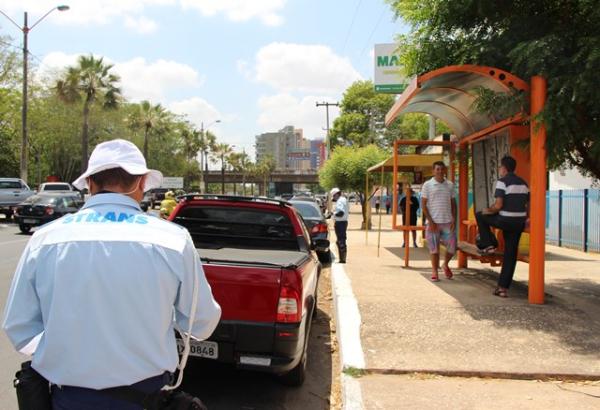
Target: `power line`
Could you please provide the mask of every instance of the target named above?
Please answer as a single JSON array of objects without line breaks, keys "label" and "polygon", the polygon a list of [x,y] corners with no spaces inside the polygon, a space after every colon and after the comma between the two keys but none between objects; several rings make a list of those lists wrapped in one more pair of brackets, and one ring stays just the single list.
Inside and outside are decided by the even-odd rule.
[{"label": "power line", "polygon": [[371,39],[376,31],[378,27],[381,22],[387,8],[385,7],[384,7],[375,26],[370,35],[364,47],[360,53],[359,55],[362,56],[370,44]]},{"label": "power line", "polygon": [[357,15],[359,9],[362,2],[362,0],[359,0],[355,9],[349,28],[343,45],[342,51],[342,55],[344,54],[351,31]]}]

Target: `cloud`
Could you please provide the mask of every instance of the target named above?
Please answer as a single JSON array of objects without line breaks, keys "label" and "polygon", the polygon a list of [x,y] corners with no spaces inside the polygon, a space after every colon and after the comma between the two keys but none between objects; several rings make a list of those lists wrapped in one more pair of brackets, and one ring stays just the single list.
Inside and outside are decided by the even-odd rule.
[{"label": "cloud", "polygon": [[264,24],[270,26],[277,26],[283,24],[284,20],[279,13],[284,7],[287,0],[180,0],[181,6],[185,9],[195,9],[205,16],[212,16],[223,13],[229,20],[236,22],[242,22],[257,18]]},{"label": "cloud", "polygon": [[295,92],[329,94],[336,95],[340,94],[355,81],[363,77],[354,69],[350,61],[335,54],[331,48],[323,45],[307,45],[275,42],[261,48],[256,55],[255,79],[260,82],[265,83],[282,92]]},{"label": "cloud", "polygon": [[[147,62],[144,58],[138,57],[124,62],[115,62],[105,57],[104,61],[114,65],[113,71],[121,77],[120,85],[124,96],[133,101],[138,101],[146,99],[156,103],[163,102],[168,99],[170,93],[174,91],[187,90],[199,87],[204,81],[204,77],[190,66],[173,61],[160,59],[153,62]],[[67,54],[60,52],[53,52],[45,56],[42,62],[41,77],[48,77],[56,76],[68,66],[74,65],[81,54]]]},{"label": "cloud", "polygon": [[196,97],[174,102],[169,104],[167,108],[171,111],[177,114],[183,115],[198,127],[204,126],[207,127],[211,124],[211,129],[216,125],[215,121],[219,120],[223,121],[224,116],[212,105],[202,98]]},{"label": "cloud", "polygon": [[[69,0],[67,3],[71,9],[63,12],[54,12],[47,17],[56,24],[63,24],[83,26],[92,25],[106,25],[118,19],[123,19],[126,26],[134,29],[140,33],[140,27],[144,29],[143,33],[148,33],[151,26],[150,20],[142,15],[146,8],[154,6],[162,6],[175,4],[176,0]],[[60,4],[55,0],[22,0],[18,1],[10,0],[0,0],[0,9],[14,15],[27,9],[32,22]],[[132,23],[137,21],[137,25]]]},{"label": "cloud", "polygon": [[141,34],[147,34],[156,31],[158,26],[156,22],[143,16],[137,18],[127,17],[125,20],[125,26],[136,31]]},{"label": "cloud", "polygon": [[[291,125],[304,130],[304,137],[308,139],[312,139],[325,138],[326,132],[322,129],[326,127],[326,115],[323,107],[316,107],[316,102],[320,102],[332,99],[321,96],[306,96],[302,98],[297,98],[292,95],[284,93],[274,95],[261,97],[258,102],[259,107],[261,112],[258,119],[258,123],[264,132],[275,131],[280,129],[287,125]],[[339,115],[339,111],[337,107],[330,107],[330,128],[335,118]]]}]

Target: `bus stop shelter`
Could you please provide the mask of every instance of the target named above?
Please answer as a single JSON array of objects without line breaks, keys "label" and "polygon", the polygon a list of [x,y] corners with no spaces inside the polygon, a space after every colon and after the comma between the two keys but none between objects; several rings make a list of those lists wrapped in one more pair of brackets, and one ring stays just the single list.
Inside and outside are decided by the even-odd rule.
[{"label": "bus stop shelter", "polygon": [[[389,126],[400,114],[415,112],[427,113],[445,122],[452,130],[458,139],[458,175],[459,241],[466,242],[472,221],[468,220],[468,204],[469,184],[473,193],[474,211],[489,206],[493,199],[493,183],[497,178],[497,168],[501,155],[510,154],[517,160],[517,174],[527,181],[530,187],[530,245],[528,258],[529,264],[529,302],[533,304],[544,304],[545,224],[546,166],[546,130],[538,120],[538,115],[543,109],[546,97],[546,83],[544,77],[533,76],[529,83],[501,69],[474,65],[460,65],[444,67],[415,77],[387,114],[385,124]],[[478,112],[472,108],[477,96],[476,90],[479,86],[501,93],[523,93],[530,97],[530,112],[525,112],[516,104],[511,114],[505,116],[491,115]],[[468,252],[461,250],[458,257],[459,268],[467,267]]]}]

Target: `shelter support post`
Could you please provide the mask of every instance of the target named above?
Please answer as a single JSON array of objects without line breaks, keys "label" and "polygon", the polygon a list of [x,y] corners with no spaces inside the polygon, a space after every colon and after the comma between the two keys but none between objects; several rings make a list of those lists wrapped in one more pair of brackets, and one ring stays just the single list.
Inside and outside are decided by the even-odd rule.
[{"label": "shelter support post", "polygon": [[[404,222],[404,226],[411,225],[410,212],[411,207],[410,202],[411,195],[410,194],[410,183],[407,183],[405,187],[405,199]],[[404,239],[405,251],[404,266],[407,267],[409,266],[410,251],[409,250],[410,246],[409,245],[410,233],[407,229],[403,231],[404,236],[403,241]],[[416,224],[416,220],[414,223]]]},{"label": "shelter support post", "polygon": [[533,76],[531,80],[531,127],[530,131],[531,137],[530,149],[531,171],[530,187],[531,191],[530,200],[530,252],[529,275],[529,303],[534,304],[544,304],[544,296],[545,243],[546,177],[547,170],[546,159],[546,130],[537,117],[544,109],[547,89],[545,77]]},{"label": "shelter support post", "polygon": [[366,174],[365,191],[365,196],[363,205],[364,209],[365,236],[365,244],[368,245],[368,237],[370,218],[370,211],[369,213],[370,208],[369,197],[369,175],[368,170]]},{"label": "shelter support post", "polygon": [[[459,235],[459,241],[467,241],[467,231],[468,227],[462,222],[468,220],[468,170],[469,148],[469,144],[461,144],[459,154],[459,199],[458,204],[459,212],[457,224]],[[467,260],[467,256],[465,252],[459,250],[458,259],[458,268],[467,268],[468,263]]]},{"label": "shelter support post", "polygon": [[398,145],[397,141],[394,141],[393,146],[393,177],[392,175],[393,182],[393,186],[392,193],[393,191],[392,200],[392,229],[395,229],[397,225],[398,200]]},{"label": "shelter support post", "polygon": [[[379,213],[378,229],[377,248],[377,255],[379,258],[380,254],[381,232],[382,222],[382,211],[380,208]],[[382,203],[383,197],[384,172],[384,167],[382,167],[381,170],[381,175],[379,191],[380,204]]]}]

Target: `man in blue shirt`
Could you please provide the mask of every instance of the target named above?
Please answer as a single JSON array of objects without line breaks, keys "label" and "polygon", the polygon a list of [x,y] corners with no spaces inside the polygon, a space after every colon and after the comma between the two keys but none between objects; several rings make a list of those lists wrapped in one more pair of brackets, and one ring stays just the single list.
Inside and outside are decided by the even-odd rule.
[{"label": "man in blue shirt", "polygon": [[180,329],[201,340],[209,337],[218,323],[221,311],[211,292],[194,245],[188,232],[178,225],[143,214],[139,205],[145,191],[161,186],[161,172],[147,169],[144,157],[135,145],[126,140],[113,140],[98,145],[91,155],[87,171],[73,183],[78,188],[88,187],[92,196],[78,213],[68,215],[42,227],[32,236],[19,262],[8,298],[2,326],[16,349],[34,352],[31,366],[52,383],[53,409],[141,409],[137,405],[113,398],[97,389],[130,385],[146,394],[157,391],[166,384],[165,374],[175,371],[179,363],[174,329]]}]

